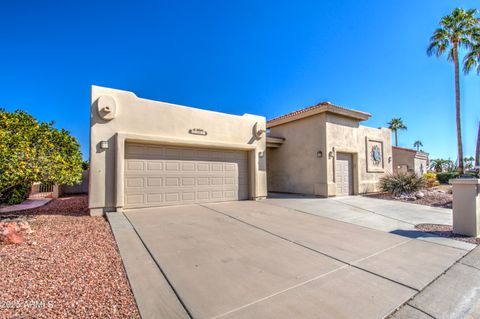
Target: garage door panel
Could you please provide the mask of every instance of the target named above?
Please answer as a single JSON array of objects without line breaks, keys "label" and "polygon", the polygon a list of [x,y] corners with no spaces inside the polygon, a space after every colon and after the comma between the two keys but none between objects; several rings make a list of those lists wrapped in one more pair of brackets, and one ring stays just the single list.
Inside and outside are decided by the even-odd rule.
[{"label": "garage door panel", "polygon": [[126,162],[125,169],[125,208],[148,207],[184,204],[189,203],[248,199],[248,159],[246,152],[232,151],[208,150],[189,148],[127,144],[125,158]]}]

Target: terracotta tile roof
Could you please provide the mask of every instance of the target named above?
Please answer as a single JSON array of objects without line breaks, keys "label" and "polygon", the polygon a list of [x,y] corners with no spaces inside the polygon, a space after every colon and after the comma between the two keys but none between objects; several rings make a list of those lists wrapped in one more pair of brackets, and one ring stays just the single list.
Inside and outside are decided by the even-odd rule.
[{"label": "terracotta tile roof", "polygon": [[417,150],[406,148],[394,146],[392,146],[393,149],[397,149],[399,150],[411,152],[413,153],[417,153],[418,155],[422,155],[427,156],[430,154],[426,152],[425,152],[422,150],[417,151]]},{"label": "terracotta tile roof", "polygon": [[417,151],[413,149],[405,148],[396,146],[392,146],[392,148],[400,150],[407,151],[415,153],[417,153]]},{"label": "terracotta tile roof", "polygon": [[326,106],[331,104],[328,102],[321,102],[317,104],[309,107],[308,107],[298,110],[279,116],[268,121],[269,122],[273,122],[282,119],[292,117],[296,115],[301,114],[307,112],[311,110],[320,108],[322,106]]},{"label": "terracotta tile roof", "polygon": [[[323,112],[324,111],[328,111],[334,113],[341,114],[345,116],[350,116],[357,119],[361,120],[365,120],[369,118],[371,114],[335,105],[329,102],[320,102],[318,104],[298,110],[280,116],[267,121],[267,126],[275,126],[279,122],[283,123],[295,120],[296,119],[301,118]],[[307,113],[311,113],[310,115]]]}]

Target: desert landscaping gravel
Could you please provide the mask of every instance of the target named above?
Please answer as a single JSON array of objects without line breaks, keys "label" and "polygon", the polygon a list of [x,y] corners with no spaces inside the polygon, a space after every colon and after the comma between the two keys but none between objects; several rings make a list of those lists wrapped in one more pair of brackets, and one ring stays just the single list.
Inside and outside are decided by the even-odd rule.
[{"label": "desert landscaping gravel", "polygon": [[414,227],[418,230],[434,234],[438,236],[445,237],[457,240],[474,244],[479,245],[480,243],[480,238],[475,237],[471,237],[453,233],[453,227],[450,225],[428,224],[419,224]]},{"label": "desert landscaping gravel", "polygon": [[88,215],[86,195],[52,200],[47,206],[16,214],[9,213],[10,220],[18,215],[29,223],[32,233],[23,233],[24,242],[20,244],[0,244],[0,318],[139,318],[139,313],[127,280],[119,253],[108,223],[103,217],[92,217]]},{"label": "desert landscaping gravel", "polygon": [[369,197],[380,199],[390,200],[394,200],[406,202],[428,206],[444,208],[452,208],[453,195],[445,192],[441,190],[423,190],[424,196],[423,198],[417,198],[414,200],[402,199],[398,199],[394,198],[391,194],[383,193],[376,193],[364,195],[364,196]]}]

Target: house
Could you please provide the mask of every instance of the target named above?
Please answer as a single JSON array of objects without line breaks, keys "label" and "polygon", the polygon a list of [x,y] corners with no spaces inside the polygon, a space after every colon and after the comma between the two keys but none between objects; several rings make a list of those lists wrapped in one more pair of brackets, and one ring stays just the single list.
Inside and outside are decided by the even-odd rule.
[{"label": "house", "polygon": [[278,117],[266,122],[265,117],[247,114],[238,116],[139,98],[132,92],[92,86],[91,97],[89,207],[91,215],[100,215],[111,211],[185,204],[265,198],[267,194],[267,180],[269,191],[331,196],[356,194],[376,191],[379,178],[392,171],[391,131],[386,128],[370,128],[359,124],[372,116],[367,113],[345,108],[326,102]]},{"label": "house", "polygon": [[269,191],[317,195],[325,197],[365,193],[377,191],[378,180],[386,174],[392,172],[392,159],[391,130],[387,128],[373,128],[360,125],[361,122],[367,120],[371,115],[367,113],[341,107],[325,101],[316,105],[299,110],[273,119],[267,122],[268,135],[267,140],[267,178]]},{"label": "house", "polygon": [[265,198],[267,194],[266,181],[266,122],[264,117],[247,114],[241,116],[225,114],[139,98],[131,92],[93,86],[91,92],[89,207],[91,215],[101,215],[105,212],[144,207],[153,207],[204,202]]},{"label": "house", "polygon": [[393,168],[395,174],[400,173],[414,173],[418,175],[422,175],[427,172],[429,164],[429,154],[420,150],[416,150],[392,146],[393,160]]}]

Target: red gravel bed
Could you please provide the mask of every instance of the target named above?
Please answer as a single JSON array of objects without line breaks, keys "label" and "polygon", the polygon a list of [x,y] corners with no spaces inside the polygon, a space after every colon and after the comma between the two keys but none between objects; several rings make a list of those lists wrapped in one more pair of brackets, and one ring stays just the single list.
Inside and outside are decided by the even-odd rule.
[{"label": "red gravel bed", "polygon": [[445,193],[432,191],[426,191],[424,197],[420,199],[413,200],[397,199],[393,198],[391,194],[385,193],[379,193],[367,194],[363,196],[374,198],[388,200],[393,200],[411,203],[423,205],[428,206],[444,208],[452,208],[452,204],[453,198],[452,194]]},{"label": "red gravel bed", "polygon": [[43,207],[20,213],[26,217],[34,233],[24,234],[25,242],[21,244],[11,245],[0,244],[0,318],[140,318],[139,313],[126,277],[116,244],[107,221],[102,217],[92,217],[88,215],[86,195],[56,199]]},{"label": "red gravel bed", "polygon": [[480,238],[474,237],[470,237],[458,234],[453,233],[453,227],[450,225],[428,224],[420,224],[415,226],[416,229],[422,231],[434,234],[438,236],[445,237],[461,241],[478,245],[480,244]]}]

